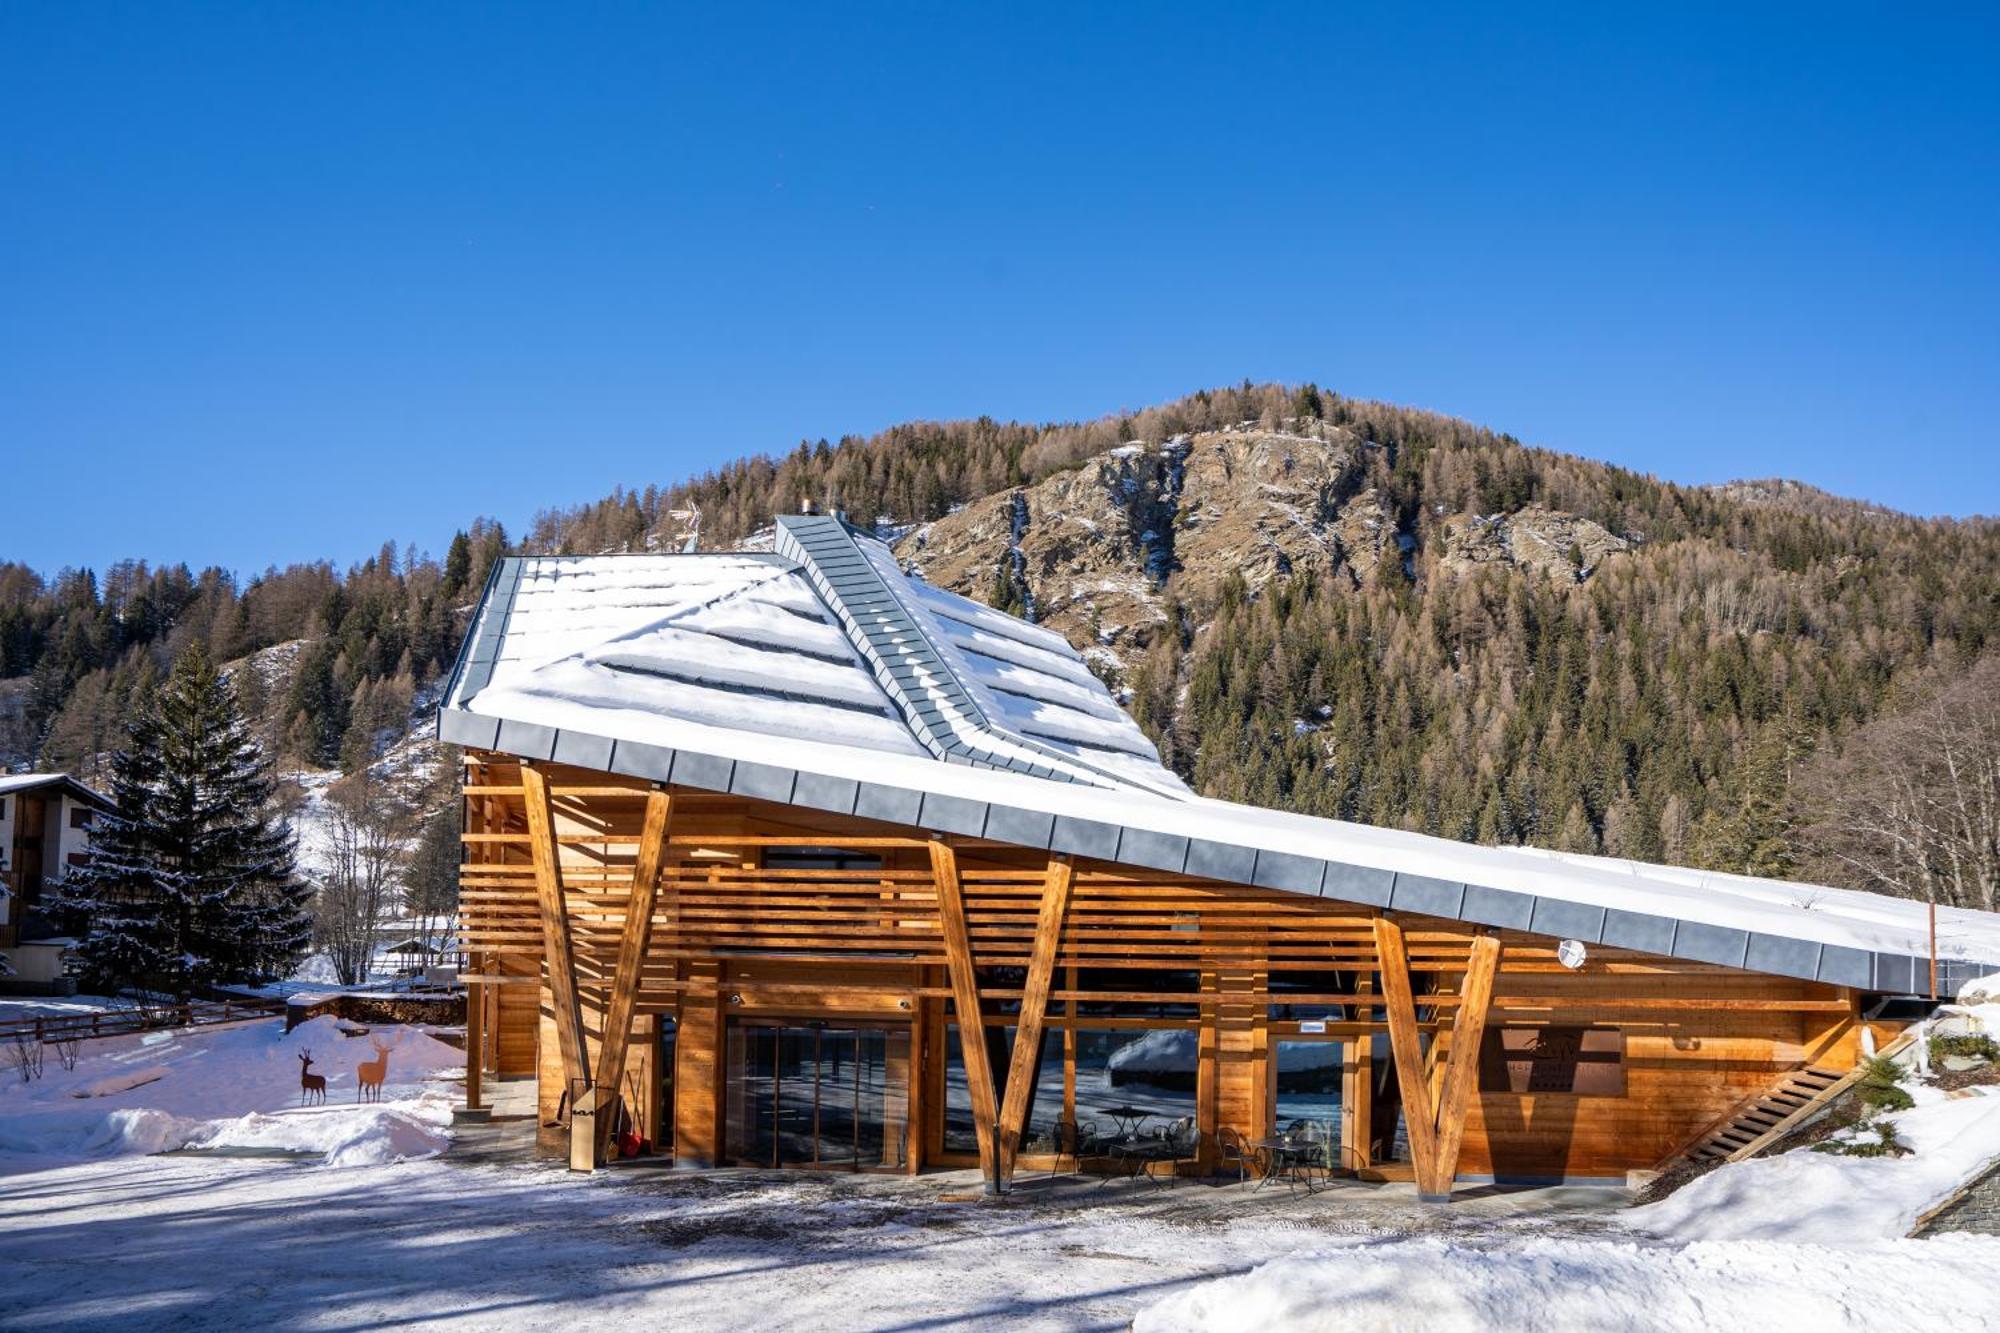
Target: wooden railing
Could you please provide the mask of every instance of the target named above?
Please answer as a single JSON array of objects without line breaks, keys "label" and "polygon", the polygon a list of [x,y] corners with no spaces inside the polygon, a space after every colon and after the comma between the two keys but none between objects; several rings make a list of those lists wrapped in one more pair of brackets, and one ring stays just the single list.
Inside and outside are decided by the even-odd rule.
[{"label": "wooden railing", "polygon": [[12,1043],[19,1035],[41,1043],[122,1035],[164,1028],[208,1026],[283,1015],[286,1006],[281,1002],[239,998],[220,1001],[200,1000],[139,1005],[132,1008],[98,1011],[85,1014],[50,1015],[0,1023],[0,1043]]}]

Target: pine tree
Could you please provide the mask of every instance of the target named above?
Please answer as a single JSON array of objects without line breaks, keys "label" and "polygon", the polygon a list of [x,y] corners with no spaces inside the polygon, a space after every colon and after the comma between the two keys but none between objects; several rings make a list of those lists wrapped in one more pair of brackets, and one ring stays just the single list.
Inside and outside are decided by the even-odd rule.
[{"label": "pine tree", "polygon": [[91,866],[72,873],[55,893],[51,912],[75,935],[89,985],[148,986],[186,999],[207,986],[281,976],[302,955],[309,933],[303,909],[309,892],[296,873],[290,832],[265,814],[273,789],[268,765],[239,711],[234,693],[197,644],[185,652],[130,726],[127,747],[114,757],[112,795],[118,810],[97,826]]},{"label": "pine tree", "polygon": [[472,551],[471,544],[465,532],[461,530],[455,534],[449,546],[442,573],[441,594],[447,598],[453,597],[466,588],[472,568]]},{"label": "pine tree", "polygon": [[302,656],[288,699],[287,711],[290,722],[286,743],[299,759],[316,766],[331,767],[339,761],[341,744],[349,723],[350,700],[336,676],[338,646],[329,635],[313,643]]}]

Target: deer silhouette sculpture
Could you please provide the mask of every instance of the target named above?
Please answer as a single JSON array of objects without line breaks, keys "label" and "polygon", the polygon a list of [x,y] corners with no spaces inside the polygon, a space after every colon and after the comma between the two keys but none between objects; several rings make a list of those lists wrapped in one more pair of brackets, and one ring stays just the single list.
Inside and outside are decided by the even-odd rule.
[{"label": "deer silhouette sculpture", "polygon": [[358,1068],[357,1100],[379,1101],[386,1074],[391,1048],[372,1036],[370,1042],[376,1052],[376,1059],[362,1062]]},{"label": "deer silhouette sculpture", "polygon": [[302,1063],[301,1076],[301,1105],[317,1100],[320,1104],[324,1102],[326,1093],[326,1080],[324,1076],[310,1073],[313,1057],[308,1049],[299,1053],[299,1057]]}]

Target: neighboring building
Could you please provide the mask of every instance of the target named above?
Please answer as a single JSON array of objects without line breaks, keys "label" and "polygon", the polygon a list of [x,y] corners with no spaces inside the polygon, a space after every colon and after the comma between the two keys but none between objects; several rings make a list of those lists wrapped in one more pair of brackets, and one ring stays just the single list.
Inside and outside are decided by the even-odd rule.
[{"label": "neighboring building", "polygon": [[1129,1127],[1186,1124],[1182,1169],[1209,1170],[1240,1145],[1295,1123],[1322,1128],[1338,1168],[1447,1196],[1455,1180],[1616,1178],[1666,1161],[1801,1069],[1845,1071],[1896,1027],[1882,1003],[2000,966],[2000,916],[1940,910],[1935,960],[1922,904],[1842,891],[1521,849],[1485,847],[1204,799],[1189,793],[1071,647],[1054,634],[906,577],[885,545],[834,517],[780,518],[775,554],[508,558],[492,573],[440,712],[441,739],[466,747],[462,933],[479,1001],[469,1006],[469,1099],[485,1073],[538,1077],[544,1118],[570,1118],[572,1165],[593,1166],[613,1130],[627,1125],[676,1163],[897,1170],[978,1164],[999,1189],[1015,1169],[1154,1149]]},{"label": "neighboring building", "polygon": [[71,868],[88,864],[92,827],[99,816],[113,808],[108,798],[67,774],[0,775],[0,881],[7,893],[0,900],[0,956],[10,965],[0,972],[0,991],[43,993],[67,991],[69,984],[63,974],[62,957],[68,942],[57,935],[39,910],[45,891]]}]

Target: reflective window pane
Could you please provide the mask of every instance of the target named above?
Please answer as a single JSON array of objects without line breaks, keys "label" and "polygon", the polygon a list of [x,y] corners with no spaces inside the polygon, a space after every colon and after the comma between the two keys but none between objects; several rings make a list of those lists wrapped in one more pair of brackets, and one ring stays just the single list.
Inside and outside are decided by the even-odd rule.
[{"label": "reflective window pane", "polygon": [[[1299,1041],[1277,1040],[1272,1043],[1276,1065],[1275,1132],[1307,1137],[1333,1146],[1335,1158],[1341,1141],[1343,1056],[1347,1045],[1340,1041]],[[1329,1159],[1327,1166],[1345,1166],[1353,1163]]]},{"label": "reflective window pane", "polygon": [[1179,1119],[1195,1116],[1197,1107],[1198,1032],[1190,1028],[1152,1031],[1083,1029],[1076,1031],[1076,1119],[1083,1136],[1111,1140],[1162,1132]]}]

